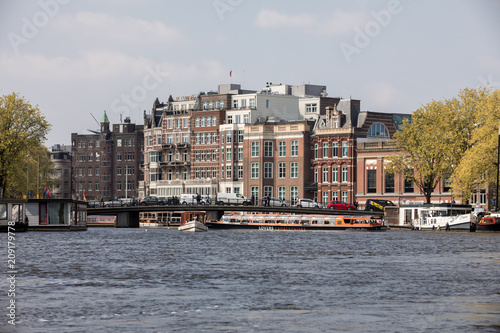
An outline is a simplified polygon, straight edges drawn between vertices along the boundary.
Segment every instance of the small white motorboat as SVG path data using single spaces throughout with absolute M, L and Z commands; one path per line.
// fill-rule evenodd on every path
M 181 231 L 194 232 L 204 232 L 208 231 L 208 227 L 205 223 L 205 218 L 206 212 L 184 212 L 181 216 L 181 225 L 177 229 Z

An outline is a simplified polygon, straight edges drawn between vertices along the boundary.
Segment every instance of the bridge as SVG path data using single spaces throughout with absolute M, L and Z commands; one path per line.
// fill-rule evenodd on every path
M 302 214 L 329 215 L 353 215 L 357 216 L 370 215 L 384 217 L 384 212 L 372 212 L 353 210 L 339 210 L 311 208 L 285 207 L 255 206 L 239 205 L 154 205 L 150 206 L 131 206 L 115 207 L 87 208 L 87 215 L 112 215 L 116 216 L 116 227 L 134 228 L 139 227 L 139 212 L 162 212 L 169 211 L 173 212 L 196 211 L 205 211 L 207 215 L 207 220 L 219 220 L 226 211 L 237 212 L 275 213 Z

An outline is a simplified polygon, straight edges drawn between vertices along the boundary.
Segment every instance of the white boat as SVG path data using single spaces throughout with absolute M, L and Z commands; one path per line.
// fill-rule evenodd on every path
M 401 205 L 399 215 L 401 225 L 410 223 L 414 229 L 421 230 L 470 230 L 471 222 L 474 222 L 474 217 L 472 213 L 472 207 L 467 205 L 435 204 L 424 204 L 420 205 Z
M 208 231 L 208 227 L 205 223 L 205 217 L 206 213 L 197 211 L 195 212 L 184 212 L 181 217 L 181 225 L 177 229 L 181 231 L 194 232 L 204 232 Z

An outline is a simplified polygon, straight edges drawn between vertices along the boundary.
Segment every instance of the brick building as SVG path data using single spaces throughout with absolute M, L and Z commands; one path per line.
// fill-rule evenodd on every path
M 72 197 L 81 199 L 85 195 L 88 200 L 106 200 L 125 197 L 133 198 L 138 196 L 138 183 L 143 179 L 139 166 L 142 162 L 143 126 L 132 124 L 127 117 L 123 123 L 115 124 L 112 132 L 108 118 L 105 111 L 100 124 L 100 131 L 90 134 L 71 133 L 72 165 Z
M 304 197 L 305 184 L 310 183 L 310 131 L 312 124 L 307 121 L 281 121 L 269 118 L 267 121 L 259 122 L 244 128 L 243 170 L 245 187 L 244 195 L 248 197 L 260 198 L 265 195 L 286 200 L 290 203 L 294 202 L 297 197 Z

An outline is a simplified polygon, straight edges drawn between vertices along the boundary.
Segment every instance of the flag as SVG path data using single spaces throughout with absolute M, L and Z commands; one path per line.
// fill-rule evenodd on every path
M 230 70 L 230 77 L 232 77 L 232 70 Z
M 44 194 L 49 195 L 47 196 L 51 197 L 51 193 L 47 186 L 45 186 Z
M 83 197 L 84 201 L 88 201 L 87 200 L 85 193 L 84 192 Z

